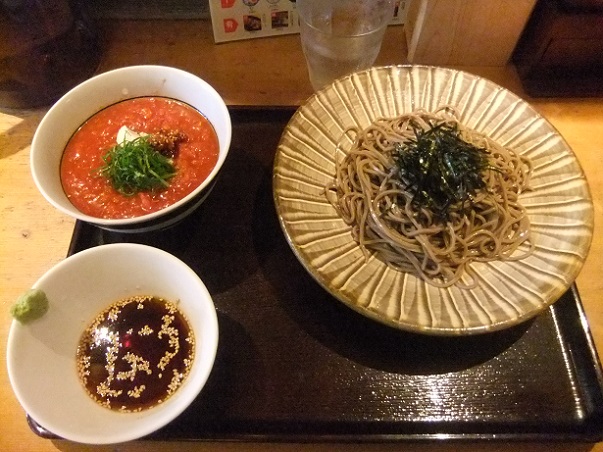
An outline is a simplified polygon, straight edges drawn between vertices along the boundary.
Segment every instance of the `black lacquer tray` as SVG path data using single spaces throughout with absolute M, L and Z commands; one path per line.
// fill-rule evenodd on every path
M 220 341 L 214 369 L 200 397 L 178 418 L 149 438 L 165 440 L 327 441 L 508 440 L 553 440 L 597 442 L 603 439 L 603 373 L 575 285 L 558 302 L 537 318 L 507 330 L 478 336 L 449 338 L 425 336 L 395 330 L 362 317 L 335 299 L 314 281 L 295 257 L 281 232 L 272 198 L 272 163 L 279 138 L 294 110 L 231 108 L 233 131 L 232 149 L 212 194 L 194 214 L 179 225 L 165 231 L 139 235 L 112 233 L 78 221 L 68 254 L 105 243 L 138 242 L 162 248 L 182 259 L 200 275 L 215 300 L 220 326 Z M 54 437 L 30 419 L 31 428 L 42 437 Z

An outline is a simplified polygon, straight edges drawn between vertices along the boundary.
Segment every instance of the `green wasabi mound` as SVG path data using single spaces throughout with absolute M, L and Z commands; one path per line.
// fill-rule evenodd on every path
M 41 317 L 48 311 L 49 305 L 48 299 L 44 291 L 37 289 L 30 289 L 20 296 L 16 302 L 11 308 L 10 313 L 15 319 L 22 323 L 26 323 Z

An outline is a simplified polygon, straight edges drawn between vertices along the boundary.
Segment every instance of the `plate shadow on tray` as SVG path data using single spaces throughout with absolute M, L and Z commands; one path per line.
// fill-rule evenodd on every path
M 293 254 L 279 226 L 276 211 L 270 197 L 270 177 L 266 174 L 256 204 L 253 234 L 257 254 L 263 257 L 260 264 L 266 277 L 277 292 L 283 308 L 292 319 L 311 336 L 337 353 L 365 366 L 389 372 L 409 374 L 437 374 L 463 370 L 490 360 L 502 353 L 522 337 L 533 321 L 528 321 L 506 330 L 478 335 L 444 337 L 421 334 L 399 330 L 365 317 L 348 307 L 326 291 L 305 269 Z
M 224 419 L 235 419 L 245 416 L 242 407 L 252 406 L 258 403 L 257 394 L 265 393 L 265 388 L 256 386 L 268 381 L 261 365 L 261 361 L 256 358 L 259 352 L 251 337 L 245 330 L 244 326 L 228 315 L 218 312 L 218 320 L 220 327 L 219 345 L 214 366 L 206 384 L 199 395 L 183 413 L 179 416 L 178 421 L 168 425 L 154 435 L 160 438 L 166 434 L 170 437 L 187 437 L 194 431 L 214 432 L 220 429 Z
M 205 201 L 183 221 L 167 229 L 140 234 L 123 234 L 112 232 L 103 232 L 103 242 L 137 242 L 161 248 L 177 256 L 188 264 L 200 277 L 213 295 L 223 293 L 236 286 L 257 271 L 257 263 L 253 254 L 247 251 L 252 245 L 249 232 L 242 229 L 250 221 L 253 205 L 248 199 L 255 194 L 256 189 L 253 175 L 261 174 L 263 167 L 242 149 L 233 149 L 232 153 L 237 157 L 227 159 L 214 188 Z M 237 177 L 245 172 L 249 173 L 250 177 Z

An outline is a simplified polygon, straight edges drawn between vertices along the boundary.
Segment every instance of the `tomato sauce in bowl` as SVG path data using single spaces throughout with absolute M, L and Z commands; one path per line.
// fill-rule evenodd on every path
M 68 142 L 62 157 L 60 171 L 62 186 L 70 202 L 83 213 L 99 218 L 112 219 L 133 218 L 161 210 L 177 202 L 195 190 L 210 174 L 218 161 L 219 149 L 217 134 L 208 119 L 194 108 L 182 102 L 167 97 L 140 97 L 122 101 L 107 107 L 94 115 L 81 125 Z M 168 187 L 158 192 L 140 192 L 128 197 L 114 189 L 109 179 L 99 174 L 99 170 L 104 164 L 103 156 L 116 144 L 117 133 L 122 126 L 138 133 L 153 134 L 163 130 L 178 130 L 187 137 L 179 144 L 178 151 L 173 163 L 177 173 L 170 179 Z

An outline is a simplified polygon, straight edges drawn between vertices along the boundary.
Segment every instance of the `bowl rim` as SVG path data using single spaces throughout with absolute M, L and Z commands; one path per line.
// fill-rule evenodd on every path
M 185 70 L 169 66 L 149 64 L 150 65 L 132 65 L 109 70 L 98 74 L 82 82 L 71 89 L 52 105 L 43 117 L 34 133 L 30 149 L 30 170 L 35 184 L 39 191 L 48 202 L 60 211 L 76 219 L 103 226 L 122 228 L 133 227 L 156 220 L 186 204 L 199 195 L 216 178 L 224 163 L 229 152 L 232 138 L 232 123 L 227 105 L 215 88 L 199 76 Z M 41 137 L 41 132 L 51 120 L 53 115 L 71 102 L 74 96 L 79 96 L 78 92 L 103 80 L 123 74 L 135 73 L 140 71 L 155 72 L 175 75 L 193 80 L 204 88 L 216 103 L 220 113 L 226 121 L 226 128 L 223 142 L 219 140 L 219 146 L 220 150 L 216 164 L 206 179 L 190 193 L 181 199 L 160 210 L 131 218 L 110 219 L 97 217 L 85 214 L 75 207 L 67 208 L 55 200 L 45 189 L 39 177 L 38 163 L 35 157 L 44 147 Z M 117 101 L 109 103 L 106 107 L 118 102 L 142 96 L 126 96 Z M 89 118 L 99 110 L 90 113 Z M 87 118 L 81 122 L 86 122 Z
M 39 412 L 34 404 L 30 403 L 31 396 L 25 396 L 26 388 L 17 379 L 20 371 L 16 369 L 19 358 L 18 340 L 20 335 L 27 334 L 28 324 L 24 325 L 13 319 L 8 333 L 6 355 L 7 372 L 13 392 L 26 413 L 42 427 L 63 439 L 89 444 L 115 444 L 141 438 L 156 431 L 171 422 L 193 403 L 205 386 L 214 366 L 219 340 L 219 327 L 217 313 L 211 294 L 197 273 L 183 261 L 167 251 L 148 245 L 133 243 L 113 243 L 92 247 L 69 256 L 48 269 L 31 287 L 40 288 L 57 273 L 62 272 L 84 260 L 92 259 L 100 254 L 119 252 L 130 253 L 134 249 L 142 259 L 159 258 L 161 262 L 176 266 L 177 270 L 185 272 L 203 294 L 199 298 L 204 300 L 206 316 L 203 320 L 204 327 L 201 335 L 196 338 L 196 343 L 202 338 L 204 354 L 203 360 L 195 359 L 189 378 L 195 373 L 195 380 L 187 380 L 187 391 L 177 392 L 163 403 L 137 413 L 124 413 L 108 410 L 110 416 L 120 417 L 126 421 L 126 416 L 131 416 L 132 421 L 137 422 L 134 429 L 125 429 L 117 433 L 113 433 L 105 431 L 94 434 L 68 430 L 69 426 L 57 426 L 55 422 L 49 422 L 45 415 L 36 416 Z M 152 418 L 147 426 L 141 418 Z M 166 414 L 151 416 L 162 409 Z M 73 359 L 73 369 L 75 373 L 75 349 Z M 184 312 L 190 323 L 196 323 Z M 82 398 L 88 397 L 82 388 Z

